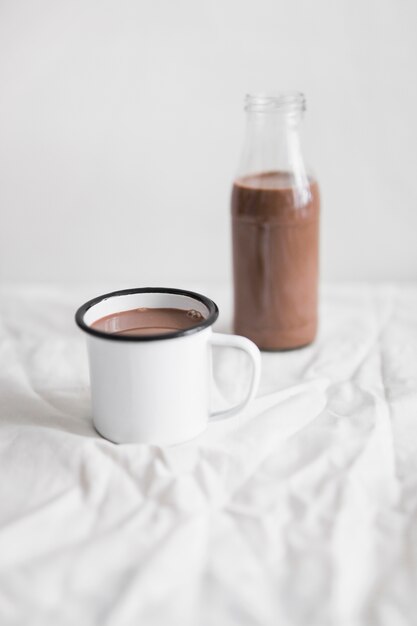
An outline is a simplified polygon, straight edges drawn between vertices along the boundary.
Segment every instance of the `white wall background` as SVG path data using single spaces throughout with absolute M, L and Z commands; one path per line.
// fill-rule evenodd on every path
M 305 123 L 305 146 L 321 184 L 323 197 L 322 268 L 325 279 L 411 279 L 417 277 L 417 195 L 416 172 L 417 118 L 417 3 L 413 0 L 213 0 L 205 2 L 190 0 L 0 0 L 0 279 L 4 281 L 108 281 L 136 284 L 226 280 L 230 277 L 229 193 L 243 138 L 244 122 L 242 103 L 245 92 L 256 89 L 302 89 L 307 95 L 309 109 Z

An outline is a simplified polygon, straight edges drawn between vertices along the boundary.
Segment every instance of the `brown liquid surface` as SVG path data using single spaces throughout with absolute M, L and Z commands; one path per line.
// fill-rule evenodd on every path
M 91 327 L 97 330 L 110 334 L 139 336 L 171 333 L 180 330 L 189 329 L 201 323 L 204 319 L 203 315 L 197 311 L 192 309 L 188 310 L 173 308 L 137 308 L 108 315 L 94 322 Z
M 263 349 L 287 349 L 300 347 L 314 341 L 317 329 L 319 242 L 319 208 L 320 204 L 318 184 L 313 180 L 309 180 L 306 186 L 300 188 L 293 186 L 293 180 L 287 172 L 267 172 L 238 179 L 233 186 L 232 196 L 235 333 L 247 336 Z

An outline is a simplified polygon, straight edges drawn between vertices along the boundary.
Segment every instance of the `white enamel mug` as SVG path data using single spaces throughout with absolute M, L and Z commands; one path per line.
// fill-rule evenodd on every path
M 249 403 L 257 391 L 261 367 L 260 352 L 253 342 L 243 337 L 212 332 L 212 325 L 218 317 L 218 309 L 215 303 L 207 297 L 193 292 L 174 289 L 152 288 L 140 288 L 114 292 L 97 297 L 81 306 L 76 313 L 76 323 L 86 333 L 89 362 L 94 426 L 102 436 L 116 443 L 146 443 L 158 445 L 176 444 L 196 437 L 205 429 L 210 419 L 221 419 L 234 415 Z M 191 328 L 166 334 L 137 336 L 109 334 L 91 327 L 93 323 L 104 316 L 141 307 L 193 309 L 199 311 L 204 317 L 201 323 Z M 213 345 L 240 349 L 248 354 L 252 362 L 252 377 L 245 396 L 239 404 L 224 411 L 210 413 L 210 390 L 212 375 L 211 349 Z

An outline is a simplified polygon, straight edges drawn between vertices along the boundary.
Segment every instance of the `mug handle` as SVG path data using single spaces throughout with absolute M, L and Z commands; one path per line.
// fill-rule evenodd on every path
M 255 395 L 258 389 L 261 371 L 261 357 L 260 352 L 256 345 L 248 339 L 242 336 L 217 333 L 213 333 L 210 339 L 210 343 L 215 346 L 228 347 L 242 350 L 248 354 L 252 362 L 252 375 L 247 394 L 241 402 L 231 408 L 214 412 L 210 414 L 210 419 L 215 421 L 231 417 L 243 409 L 251 400 Z

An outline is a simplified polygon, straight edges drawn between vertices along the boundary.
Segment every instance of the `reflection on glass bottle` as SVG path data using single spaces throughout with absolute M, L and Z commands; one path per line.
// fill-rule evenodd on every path
M 278 350 L 296 348 L 309 344 L 314 340 L 317 330 L 319 245 L 319 189 L 316 181 L 306 169 L 300 148 L 299 127 L 305 108 L 305 98 L 300 92 L 277 95 L 255 95 L 246 97 L 246 110 L 248 114 L 247 134 L 238 175 L 233 186 L 232 196 L 234 291 L 234 328 L 236 333 L 247 336 L 262 349 Z

